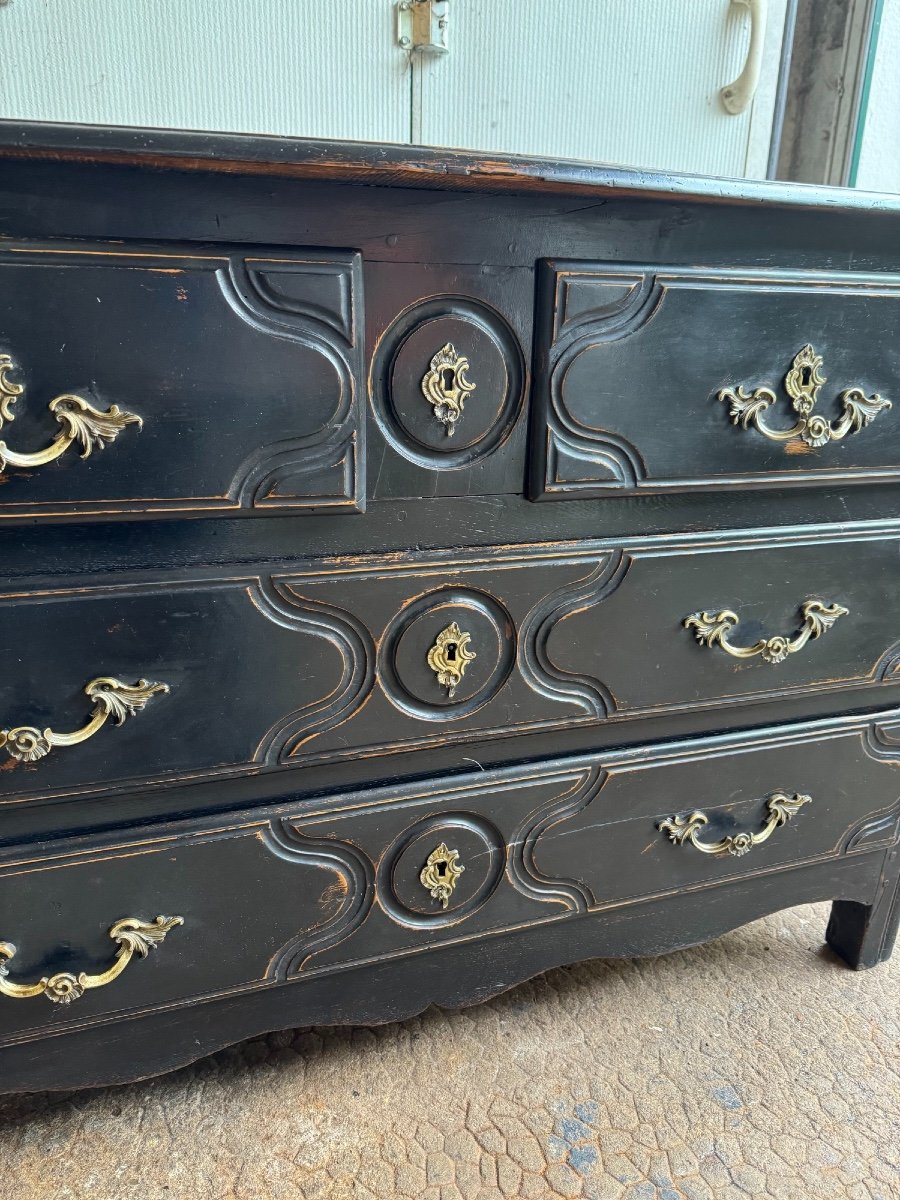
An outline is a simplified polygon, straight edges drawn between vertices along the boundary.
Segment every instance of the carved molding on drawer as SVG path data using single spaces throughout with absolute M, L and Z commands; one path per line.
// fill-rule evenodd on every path
M 369 383 L 372 410 L 383 437 L 404 457 L 421 466 L 437 471 L 458 470 L 485 458 L 506 443 L 522 411 L 526 394 L 527 370 L 519 341 L 505 317 L 490 305 L 470 297 L 447 294 L 430 297 L 403 310 L 379 338 L 372 362 Z
M 874 678 L 880 682 L 891 682 L 900 680 L 900 641 L 892 644 L 879 659 L 874 668 Z
M 51 336 L 54 356 L 37 381 L 38 391 L 90 377 L 98 393 L 137 410 L 145 422 L 138 448 L 97 457 L 82 471 L 22 480 L 4 491 L 0 517 L 108 513 L 201 515 L 241 510 L 362 512 L 365 503 L 362 339 L 359 325 L 362 290 L 361 261 L 357 253 L 199 246 L 131 249 L 102 243 L 85 249 L 57 251 L 51 242 L 45 247 L 4 245 L 0 258 L 0 280 L 21 298 L 16 309 L 4 313 L 4 334 L 24 364 L 41 363 Z M 58 421 L 70 423 L 86 450 L 111 440 L 132 414 L 112 408 L 109 414 L 74 411 L 71 395 L 54 402 Z M 86 288 L 115 318 L 108 328 L 85 324 L 81 294 Z M 28 313 L 39 312 L 50 289 L 54 294 L 55 325 L 45 330 Z
M 229 493 L 240 507 L 277 508 L 289 503 L 324 509 L 346 505 L 360 511 L 364 508 L 364 479 L 361 460 L 361 397 L 357 395 L 358 356 L 354 360 L 354 348 L 360 341 L 354 310 L 353 288 L 360 288 L 358 264 L 303 263 L 303 274 L 333 279 L 339 290 L 338 306 L 334 312 L 309 300 L 279 293 L 270 280 L 278 273 L 278 264 L 273 262 L 269 274 L 258 260 L 231 257 L 228 272 L 217 273 L 224 296 L 236 313 L 253 326 L 304 345 L 330 363 L 340 384 L 334 413 L 314 433 L 260 447 L 238 468 Z M 302 481 L 319 478 L 332 480 L 330 494 L 320 483 L 308 497 L 302 489 Z M 281 270 L 291 264 L 295 269 L 284 277 L 300 278 L 295 264 L 281 263 Z M 260 263 L 258 270 L 247 266 L 252 260 Z
M 892 845 L 900 839 L 900 805 L 881 816 L 862 822 L 847 839 L 844 846 L 844 852 L 849 854 L 872 850 Z
M 843 847 L 845 853 L 863 852 L 890 845 L 900 839 L 900 798 L 895 803 L 875 814 L 869 814 L 858 822 L 849 832 Z M 862 749 L 868 756 L 876 761 L 900 766 L 900 718 L 888 721 L 875 721 L 865 727 L 861 739 Z
M 579 420 L 566 403 L 564 383 L 569 369 L 582 352 L 598 344 L 622 339 L 642 328 L 652 317 L 662 298 L 662 289 L 651 274 L 593 275 L 573 269 L 555 275 L 555 295 L 551 317 L 554 343 L 551 362 L 543 379 L 547 398 L 545 442 L 545 469 L 539 473 L 537 462 L 533 463 L 533 493 L 563 491 L 584 480 L 599 488 L 635 489 L 647 473 L 638 449 L 624 437 L 606 431 L 600 432 Z
M 509 874 L 514 886 L 523 893 L 541 901 L 560 904 L 573 913 L 587 912 L 593 904 L 593 897 L 589 889 L 578 880 L 546 875 L 535 860 L 535 851 L 540 839 L 554 826 L 572 818 L 587 808 L 599 793 L 607 778 L 607 772 L 598 766 L 585 771 L 580 777 L 566 781 L 565 792 L 535 813 L 530 813 L 515 831 L 510 840 Z
M 325 907 L 336 899 L 340 900 L 331 915 L 319 925 L 303 931 L 280 948 L 272 957 L 266 972 L 266 978 L 281 982 L 302 972 L 313 957 L 338 944 L 353 934 L 365 921 L 374 901 L 374 867 L 367 857 L 349 843 L 331 839 L 305 836 L 288 820 L 273 820 L 261 834 L 262 842 L 271 852 L 284 860 L 333 872 L 337 877 L 336 882 L 323 891 L 321 904 Z
M 354 716 L 366 702 L 375 684 L 376 651 L 372 635 L 362 622 L 346 610 L 324 603 L 299 597 L 282 582 L 269 577 L 259 577 L 249 592 L 251 600 L 262 613 L 286 628 L 324 638 L 338 651 L 342 662 L 338 684 L 323 698 L 291 713 L 262 737 L 256 758 L 262 762 L 276 763 L 293 754 L 318 732 L 335 727 Z
M 900 285 L 878 277 L 854 279 L 822 272 L 799 273 L 693 269 L 547 260 L 540 264 L 530 497 L 537 500 L 603 494 L 613 491 L 690 491 L 740 483 L 744 488 L 794 486 L 826 481 L 865 482 L 900 478 L 900 433 L 887 448 L 875 438 L 850 438 L 890 404 L 876 394 L 895 377 L 888 358 L 878 352 L 879 341 L 888 346 L 900 315 Z M 733 378 L 753 377 L 776 354 L 786 364 L 797 352 L 797 343 L 785 345 L 771 312 L 781 304 L 794 329 L 801 312 L 808 338 L 834 363 L 832 370 L 855 382 L 840 394 L 837 420 L 807 412 L 791 434 L 774 431 L 781 447 L 762 438 L 739 444 L 711 440 L 709 402 L 734 396 L 738 422 L 751 420 L 776 399 L 765 387 L 744 402 L 733 388 Z M 804 351 L 787 375 L 802 408 L 817 394 L 821 376 L 806 382 Z M 872 345 L 874 352 L 846 367 L 839 351 L 845 343 Z M 697 331 L 711 324 L 735 334 L 699 341 Z M 668 436 L 659 436 L 651 412 L 663 414 Z M 826 455 L 827 443 L 844 439 L 840 457 Z M 849 321 L 858 333 L 844 336 Z
M 341 682 L 327 700 L 286 716 L 261 739 L 259 757 L 266 762 L 323 761 L 359 753 L 382 754 L 530 728 L 547 728 L 600 718 L 615 710 L 615 702 L 601 681 L 554 665 L 546 642 L 567 617 L 610 596 L 625 577 L 626 559 L 617 553 L 558 555 L 523 548 L 485 560 L 478 554 L 423 554 L 417 566 L 347 567 L 346 582 L 353 582 L 354 609 L 321 604 L 312 599 L 317 585 L 331 586 L 345 574 L 343 568 L 302 576 L 285 576 L 253 590 L 254 603 L 286 626 L 306 629 L 321 618 L 321 633 L 339 647 L 344 664 Z M 451 698 L 426 662 L 435 637 L 453 620 L 470 632 L 478 653 Z M 490 703 L 507 687 L 514 687 L 528 713 L 518 726 L 490 723 Z M 369 720 L 392 729 L 392 740 L 354 742 L 345 735 L 331 736 L 365 708 Z M 390 591 L 396 578 L 398 596 L 415 595 L 414 601 L 398 603 L 385 626 L 372 612 L 373 581 Z M 514 568 L 524 568 L 518 582 L 517 614 L 507 610 L 502 593 L 489 594 L 483 584 L 515 580 Z M 404 737 L 384 703 L 411 720 Z M 431 733 L 423 722 L 460 725 L 460 729 Z M 536 699 L 566 707 L 566 716 L 535 706 Z M 561 563 L 572 578 L 565 587 L 558 587 Z M 438 586 L 449 577 L 460 581 L 460 587 Z M 420 648 L 409 634 L 421 627 Z M 533 578 L 529 568 L 542 568 Z M 470 579 L 480 587 L 465 586 Z
M 438 811 L 407 824 L 378 855 L 377 890 L 379 907 L 394 923 L 410 930 L 447 928 L 466 921 L 486 906 L 503 881 L 506 862 L 505 838 L 495 822 L 486 815 L 459 810 L 452 789 L 448 789 L 445 801 L 439 786 L 434 790 Z M 455 874 L 432 875 L 432 868 L 445 856 L 437 851 L 447 851 L 446 859 L 453 863 Z M 401 802 L 397 811 L 415 813 Z M 448 880 L 450 886 L 441 887 L 443 880 Z
M 865 748 L 870 757 L 879 760 L 900 764 L 900 716 L 896 719 L 876 721 L 867 727 L 865 739 Z
M 630 565 L 630 559 L 620 551 L 603 556 L 589 576 L 576 584 L 559 589 L 548 596 L 530 612 L 523 622 L 520 637 L 519 668 L 524 678 L 535 691 L 554 700 L 567 700 L 574 703 L 590 716 L 603 718 L 616 711 L 616 702 L 612 693 L 600 680 L 562 670 L 553 663 L 548 652 L 547 643 L 552 633 L 567 616 L 585 606 L 598 604 L 613 593 L 623 581 Z

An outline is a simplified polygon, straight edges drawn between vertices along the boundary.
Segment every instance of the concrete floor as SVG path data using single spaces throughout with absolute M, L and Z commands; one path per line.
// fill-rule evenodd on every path
M 852 973 L 821 947 L 828 907 L 816 905 L 760 921 L 707 946 L 653 960 L 590 963 L 551 972 L 480 1007 L 450 1013 L 431 1011 L 416 1020 L 380 1028 L 295 1031 L 249 1042 L 162 1079 L 106 1091 L 0 1099 L 0 1195 L 16 1200 L 212 1200 L 389 1200 L 394 1196 L 429 1200 L 582 1197 L 599 1200 L 728 1200 L 734 1198 L 898 1200 L 900 1188 L 900 956 L 871 972 Z

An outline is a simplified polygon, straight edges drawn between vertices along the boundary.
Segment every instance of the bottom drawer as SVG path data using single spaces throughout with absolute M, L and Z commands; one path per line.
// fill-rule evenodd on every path
M 673 743 L 387 788 L 200 819 L 6 855 L 0 864 L 1 1044 L 200 999 L 274 987 L 281 983 L 627 904 L 887 847 L 897 836 L 900 813 L 900 712 Z

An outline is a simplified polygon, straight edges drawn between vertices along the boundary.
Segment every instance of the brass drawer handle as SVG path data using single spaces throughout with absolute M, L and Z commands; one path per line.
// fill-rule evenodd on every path
M 175 927 L 184 923 L 181 916 L 169 917 L 160 916 L 148 923 L 136 918 L 126 918 L 116 921 L 109 930 L 109 936 L 119 947 L 113 964 L 105 972 L 95 975 L 61 972 L 49 977 L 44 977 L 34 984 L 19 984 L 8 981 L 8 963 L 16 953 L 16 947 L 10 943 L 0 941 L 0 993 L 15 998 L 27 998 L 44 995 L 53 1002 L 66 1004 L 81 997 L 86 990 L 98 988 L 109 984 L 122 973 L 136 953 L 145 959 L 151 950 L 163 942 L 167 934 Z
M 694 613 L 684 619 L 683 626 L 694 631 L 695 638 L 700 645 L 711 647 L 718 646 L 734 657 L 743 659 L 761 656 L 765 662 L 778 663 L 803 648 L 810 639 L 818 638 L 832 626 L 839 617 L 848 614 L 849 609 L 837 603 L 829 605 L 818 599 L 812 599 L 801 605 L 800 609 L 803 619 L 801 629 L 793 637 L 778 635 L 762 639 L 747 647 L 736 646 L 730 643 L 728 636 L 739 623 L 739 616 L 731 610 L 723 610 L 714 614 L 704 611 Z
M 660 822 L 657 827 L 662 832 L 667 833 L 671 842 L 680 846 L 688 842 L 704 854 L 741 856 L 766 841 L 777 828 L 789 822 L 803 806 L 811 802 L 811 796 L 802 794 L 789 795 L 783 792 L 775 792 L 768 797 L 767 805 L 768 818 L 761 831 L 755 833 L 745 832 L 729 835 L 717 842 L 704 842 L 699 840 L 698 833 L 708 822 L 709 818 L 701 811 L 694 811 L 687 815 L 676 815 Z
M 834 424 L 813 411 L 821 387 L 827 380 L 821 372 L 823 358 L 808 343 L 796 354 L 784 380 L 785 389 L 799 418 L 795 424 L 786 430 L 772 428 L 765 423 L 763 415 L 770 406 L 776 403 L 776 394 L 769 387 L 758 387 L 750 394 L 741 386 L 718 391 L 718 400 L 728 404 L 732 423 L 746 429 L 753 426 L 770 440 L 788 442 L 800 439 L 810 448 L 818 448 L 832 441 L 839 441 L 849 433 L 858 433 L 868 425 L 879 413 L 892 407 L 891 402 L 877 394 L 867 397 L 859 387 L 852 387 L 841 392 L 838 398 L 844 412 Z
M 0 472 L 8 465 L 19 467 L 38 467 L 54 461 L 66 452 L 76 441 L 81 447 L 81 458 L 88 458 L 94 449 L 101 450 L 113 442 L 127 424 L 136 424 L 140 430 L 143 423 L 141 418 L 135 414 L 121 409 L 115 404 L 105 411 L 96 410 L 86 399 L 74 394 L 63 394 L 50 401 L 49 408 L 62 430 L 50 444 L 42 450 L 30 453 L 12 451 L 4 441 L 0 441 Z M 7 372 L 15 368 L 15 364 L 9 355 L 0 353 L 0 427 L 15 420 L 12 406 L 24 390 L 22 385 L 13 384 L 7 377 Z
M 111 717 L 117 725 L 122 725 L 128 717 L 140 713 L 154 694 L 170 692 L 166 683 L 151 683 L 143 678 L 134 685 L 127 685 L 112 677 L 99 677 L 89 682 L 83 690 L 94 703 L 94 708 L 86 724 L 72 733 L 59 733 L 47 728 L 42 731 L 34 727 L 22 726 L 0 730 L 0 747 L 5 747 L 9 755 L 21 762 L 34 762 L 48 754 L 53 747 L 74 745 L 91 738 Z

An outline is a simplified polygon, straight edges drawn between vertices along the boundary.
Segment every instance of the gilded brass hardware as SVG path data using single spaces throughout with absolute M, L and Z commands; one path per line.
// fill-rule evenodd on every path
M 775 792 L 768 797 L 766 807 L 768 819 L 759 833 L 742 832 L 728 836 L 716 842 L 701 842 L 697 836 L 700 829 L 708 823 L 709 819 L 702 811 L 694 811 L 688 815 L 677 815 L 660 822 L 657 827 L 660 831 L 667 833 L 673 844 L 682 845 L 687 841 L 704 854 L 741 856 L 767 840 L 774 830 L 790 821 L 804 805 L 811 802 L 810 795 L 798 794 L 790 796 L 783 792 Z
M 459 878 L 465 869 L 458 861 L 459 855 L 457 850 L 448 848 L 445 843 L 441 843 L 429 856 L 425 865 L 420 874 L 420 882 L 435 900 L 439 901 L 445 910 Z
M 109 937 L 119 946 L 113 964 L 105 972 L 95 975 L 61 972 L 49 977 L 43 977 L 35 984 L 19 984 L 8 981 L 8 963 L 16 953 L 16 947 L 12 943 L 0 942 L 0 993 L 15 998 L 27 998 L 44 995 L 52 1002 L 67 1004 L 81 997 L 86 990 L 102 987 L 116 979 L 128 965 L 135 953 L 146 958 L 151 950 L 163 942 L 167 934 L 175 927 L 185 922 L 181 916 L 169 917 L 160 916 L 148 923 L 136 918 L 124 918 L 114 923 L 109 931 Z
M 441 685 L 448 688 L 448 696 L 452 699 L 469 663 L 477 657 L 476 653 L 468 648 L 471 638 L 470 634 L 461 630 L 458 624 L 454 621 L 443 630 L 437 637 L 427 656 L 428 665 L 435 673 Z
M 42 450 L 32 453 L 15 452 L 8 447 L 5 441 L 0 441 L 0 471 L 8 465 L 19 467 L 38 467 L 59 459 L 75 441 L 81 446 L 81 458 L 88 458 L 93 450 L 101 450 L 113 442 L 126 425 L 135 424 L 141 429 L 143 423 L 141 418 L 135 414 L 121 409 L 115 404 L 104 412 L 94 408 L 85 398 L 72 394 L 63 394 L 50 401 L 49 408 L 62 430 L 50 444 Z M 0 427 L 15 420 L 12 406 L 24 390 L 23 385 L 13 384 L 6 374 L 16 366 L 8 354 L 0 354 Z
M 162 683 L 151 683 L 143 678 L 134 685 L 127 685 L 112 677 L 100 677 L 88 682 L 83 691 L 95 703 L 92 713 L 85 725 L 70 734 L 58 733 L 47 727 L 42 731 L 36 728 L 24 726 L 0 730 L 0 747 L 4 747 L 11 756 L 21 762 L 33 762 L 45 756 L 55 746 L 68 746 L 77 744 L 91 738 L 111 717 L 117 725 L 122 725 L 128 717 L 136 714 L 142 710 L 154 694 L 170 692 L 169 685 Z
M 468 358 L 459 355 L 451 343 L 447 343 L 431 358 L 430 369 L 421 380 L 421 391 L 433 408 L 435 417 L 444 425 L 448 437 L 452 436 L 457 422 L 462 414 L 465 400 L 477 387 L 467 379 L 466 373 L 469 368 Z
M 799 632 L 792 637 L 778 635 L 761 639 L 750 646 L 744 647 L 735 646 L 729 642 L 728 635 L 739 623 L 739 616 L 731 610 L 723 610 L 714 614 L 705 611 L 693 613 L 683 620 L 683 627 L 694 630 L 697 642 L 704 646 L 714 647 L 718 645 L 730 655 L 743 659 L 761 656 L 765 662 L 778 663 L 803 648 L 810 639 L 818 638 L 832 626 L 839 617 L 848 614 L 849 609 L 837 603 L 829 605 L 818 599 L 812 599 L 801 605 L 800 609 L 803 619 L 803 624 Z
M 787 442 L 800 438 L 808 446 L 816 448 L 862 430 L 882 411 L 892 408 L 891 402 L 876 394 L 867 398 L 859 387 L 845 389 L 838 398 L 844 412 L 834 424 L 813 411 L 821 387 L 827 380 L 821 372 L 823 358 L 808 343 L 796 355 L 784 379 L 785 389 L 799 418 L 793 426 L 785 430 L 774 429 L 764 423 L 763 414 L 778 399 L 769 387 L 761 387 L 748 394 L 743 387 L 721 389 L 717 400 L 728 403 L 732 423 L 748 430 L 752 425 L 771 440 Z

